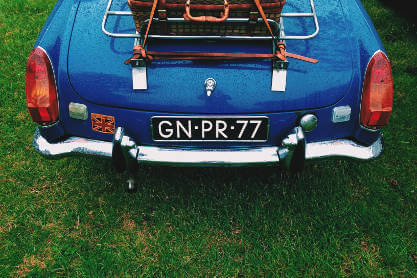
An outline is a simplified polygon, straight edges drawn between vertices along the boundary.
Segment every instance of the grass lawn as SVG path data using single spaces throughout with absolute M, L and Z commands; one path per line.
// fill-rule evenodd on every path
M 392 63 L 395 83 L 394 110 L 388 127 L 384 129 L 386 149 L 378 160 L 364 163 L 336 160 L 309 164 L 301 175 L 290 176 L 273 168 L 228 169 L 172 168 L 153 167 L 140 170 L 142 186 L 137 194 L 126 194 L 121 186 L 126 176 L 102 170 L 110 167 L 110 161 L 93 158 L 70 158 L 54 161 L 45 160 L 32 149 L 31 142 L 36 125 L 32 123 L 26 109 L 24 87 L 26 59 L 41 28 L 56 0 L 0 0 L 0 277 L 13 276 L 218 276 L 351 276 L 357 277 L 374 276 L 417 277 L 417 40 L 415 24 L 400 17 L 397 12 L 384 6 L 377 0 L 363 0 L 380 34 Z

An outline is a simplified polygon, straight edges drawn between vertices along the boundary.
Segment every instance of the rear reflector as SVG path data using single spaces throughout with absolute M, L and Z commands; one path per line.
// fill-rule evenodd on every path
M 381 51 L 379 51 L 374 54 L 369 63 L 365 75 L 362 95 L 361 112 L 360 116 L 361 120 L 361 124 L 367 128 L 374 129 L 380 128 L 387 125 L 392 110 L 393 102 L 393 83 L 391 67 L 390 63 L 386 55 Z
M 27 106 L 33 121 L 43 126 L 51 125 L 57 121 L 59 116 L 58 103 L 55 79 L 52 67 L 49 58 L 43 49 L 37 46 L 31 53 L 28 59 L 26 75 L 26 90 Z

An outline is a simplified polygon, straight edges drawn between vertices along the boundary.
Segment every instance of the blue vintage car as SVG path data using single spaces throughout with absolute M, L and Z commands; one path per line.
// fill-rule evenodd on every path
M 291 58 L 279 62 L 269 59 L 203 59 L 199 60 L 165 59 L 150 61 L 138 59 L 128 65 L 123 62 L 132 56 L 132 47 L 141 43 L 146 28 L 136 31 L 127 0 L 59 0 L 43 29 L 28 60 L 26 81 L 27 105 L 32 118 L 39 126 L 35 132 L 33 144 L 36 150 L 47 157 L 54 158 L 77 154 L 86 154 L 112 158 L 116 169 L 129 172 L 128 190 L 135 189 L 134 174 L 139 164 L 150 164 L 206 166 L 280 165 L 295 172 L 302 169 L 305 160 L 334 157 L 342 157 L 366 160 L 378 157 L 384 148 L 380 129 L 387 124 L 392 108 L 393 83 L 390 63 L 371 21 L 359 0 L 287 0 L 280 22 L 269 21 L 274 30 L 274 36 L 184 35 L 149 33 L 147 47 L 149 51 L 224 53 L 273 53 L 276 41 L 285 43 L 287 51 L 316 59 L 318 64 Z M 243 18 L 229 24 L 245 23 L 248 19 Z M 167 18 L 174 22 L 181 22 L 182 18 Z

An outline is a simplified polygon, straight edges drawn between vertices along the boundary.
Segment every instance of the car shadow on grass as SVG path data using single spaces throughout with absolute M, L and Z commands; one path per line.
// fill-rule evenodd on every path
M 297 206 L 302 212 L 304 207 L 317 202 L 324 204 L 334 202 L 333 205 L 338 205 L 341 199 L 349 198 L 349 189 L 358 166 L 350 161 L 333 160 L 307 164 L 303 172 L 296 174 L 292 174 L 278 167 L 237 167 L 226 168 L 141 166 L 138 175 L 139 184 L 137 193 L 126 193 L 124 188 L 127 177 L 126 173 L 117 173 L 113 170 L 101 177 L 108 180 L 107 186 L 102 187 L 103 180 L 91 183 L 89 187 L 84 189 L 88 195 L 92 194 L 107 199 L 107 203 L 113 208 L 134 207 L 140 210 L 145 207 L 152 207 L 152 211 L 161 210 L 169 214 L 169 208 L 187 211 L 194 210 L 201 211 L 208 207 L 251 207 L 252 209 L 265 203 L 290 211 Z M 86 177 L 94 175 L 101 168 L 109 168 L 112 164 L 108 161 L 98 161 L 89 164 L 90 170 L 86 170 Z

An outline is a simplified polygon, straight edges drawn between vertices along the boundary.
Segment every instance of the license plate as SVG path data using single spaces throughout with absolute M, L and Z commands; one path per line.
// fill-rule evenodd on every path
M 264 142 L 268 139 L 269 119 L 263 116 L 255 117 L 174 117 L 156 116 L 151 119 L 152 133 L 154 141 L 221 141 L 244 142 Z

